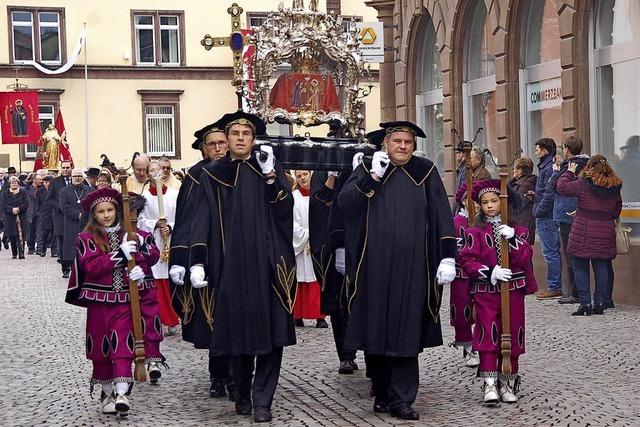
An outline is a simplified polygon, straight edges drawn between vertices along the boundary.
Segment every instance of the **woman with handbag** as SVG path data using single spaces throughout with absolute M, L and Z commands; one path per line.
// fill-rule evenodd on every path
M 559 195 L 578 198 L 578 205 L 569 238 L 568 253 L 574 257 L 574 268 L 580 306 L 572 315 L 604 314 L 604 306 L 609 294 L 609 261 L 616 257 L 616 220 L 620 214 L 622 206 L 621 192 L 622 180 L 613 170 L 603 155 L 595 155 L 588 162 L 579 177 L 574 176 L 578 164 L 570 161 L 567 171 L 558 178 L 557 191 Z M 593 267 L 595 282 L 594 305 L 592 310 L 590 290 L 589 264 Z

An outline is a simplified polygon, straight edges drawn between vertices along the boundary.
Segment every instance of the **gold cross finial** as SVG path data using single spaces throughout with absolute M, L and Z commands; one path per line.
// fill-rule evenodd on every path
M 227 13 L 231 16 L 231 21 L 232 33 L 227 37 L 213 37 L 207 33 L 201 41 L 201 45 L 207 50 L 210 50 L 214 47 L 221 47 L 225 46 L 231 48 L 233 55 L 233 76 L 232 85 L 237 87 L 242 85 L 243 69 L 242 53 L 245 45 L 249 44 L 249 42 L 240 30 L 240 17 L 243 12 L 243 8 L 236 3 L 234 3 L 227 9 Z

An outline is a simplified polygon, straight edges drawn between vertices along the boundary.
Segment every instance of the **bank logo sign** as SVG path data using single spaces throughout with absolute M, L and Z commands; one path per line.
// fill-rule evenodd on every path
M 528 111 L 537 111 L 556 108 L 560 107 L 562 103 L 562 93 L 561 78 L 555 78 L 527 84 L 527 101 Z
M 382 62 L 384 61 L 384 50 L 383 27 L 383 23 L 379 22 L 355 22 L 354 24 L 358 31 L 361 40 L 360 51 L 364 60 L 371 63 Z

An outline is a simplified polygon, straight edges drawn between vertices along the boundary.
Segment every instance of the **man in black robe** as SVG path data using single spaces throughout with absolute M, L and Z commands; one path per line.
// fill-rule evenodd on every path
M 258 117 L 241 111 L 226 115 L 218 122 L 224 127 L 230 152 L 223 158 L 208 165 L 203 169 L 195 202 L 196 210 L 191 232 L 190 261 L 190 278 L 193 288 L 200 288 L 212 282 L 214 294 L 213 325 L 210 350 L 212 355 L 229 355 L 236 387 L 236 413 L 248 416 L 254 407 L 254 422 L 267 422 L 271 420 L 271 405 L 278 381 L 284 346 L 295 344 L 295 332 L 292 314 L 296 288 L 295 259 L 293 249 L 293 198 L 282 168 L 275 161 L 271 147 L 262 146 L 258 152 L 252 152 L 255 135 L 265 134 L 265 125 Z
M 227 143 L 223 128 L 217 122 L 206 126 L 194 133 L 196 138 L 191 147 L 200 150 L 203 158 L 188 170 L 179 191 L 170 251 L 170 274 L 172 286 L 172 303 L 174 310 L 180 315 L 182 326 L 182 336 L 185 341 L 190 342 L 198 349 L 209 349 L 212 329 L 213 289 L 212 282 L 203 288 L 194 290 L 185 271 L 189 265 L 189 246 L 191 242 L 191 228 L 194 217 L 196 195 L 203 168 L 212 161 L 222 158 L 227 153 Z M 230 401 L 234 399 L 234 386 L 230 373 L 229 356 L 209 356 L 210 396 L 215 398 L 226 397 L 225 384 L 229 392 Z
M 63 215 L 64 231 L 60 256 L 63 274 L 63 278 L 68 278 L 70 273 L 71 268 L 76 255 L 76 240 L 78 235 L 86 225 L 87 219 L 83 212 L 82 202 L 92 190 L 90 186 L 83 183 L 84 177 L 81 169 L 73 169 L 71 173 L 71 185 L 61 188 L 59 195 L 59 205 Z
M 381 123 L 386 133 L 383 143 L 384 151 L 375 152 L 369 169 L 363 162 L 356 168 L 338 196 L 338 204 L 344 214 L 346 254 L 346 288 L 350 314 L 345 341 L 345 350 L 363 349 L 367 355 L 367 370 L 376 396 L 374 406 L 374 412 L 390 412 L 395 418 L 416 420 L 420 415 L 411 407 L 416 398 L 419 380 L 418 355 L 425 347 L 440 346 L 442 341 L 439 313 L 442 291 L 441 284 L 448 283 L 455 277 L 455 265 L 456 241 L 447 196 L 438 171 L 430 160 L 412 156 L 416 146 L 416 136 L 426 137 L 422 129 L 409 122 Z
M 61 171 L 59 176 L 53 179 L 51 185 L 53 189 L 52 193 L 48 194 L 50 204 L 55 206 L 54 212 L 53 214 L 54 236 L 56 248 L 56 256 L 58 257 L 58 261 L 61 262 L 62 247 L 64 232 L 64 218 L 59 203 L 59 194 L 62 188 L 71 185 L 71 171 L 72 167 L 70 161 L 63 161 L 60 163 Z M 62 270 L 65 271 L 64 265 Z M 53 251 L 52 252 L 52 256 L 54 256 Z

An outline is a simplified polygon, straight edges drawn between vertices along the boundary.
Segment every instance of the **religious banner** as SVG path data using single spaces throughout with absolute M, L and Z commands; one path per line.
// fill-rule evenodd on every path
M 288 73 L 281 76 L 276 82 L 270 94 L 270 104 L 272 108 L 280 108 L 290 112 L 308 111 L 325 112 L 340 111 L 341 107 L 338 99 L 336 87 L 332 77 L 329 75 L 302 73 Z
M 16 91 L 14 92 L 0 92 L 0 126 L 2 137 L 2 144 L 32 144 L 36 142 L 40 136 L 41 132 L 39 121 L 39 110 L 38 93 L 35 91 Z

